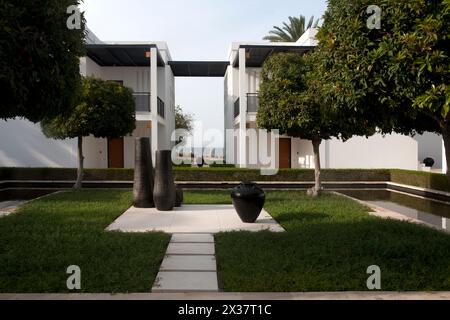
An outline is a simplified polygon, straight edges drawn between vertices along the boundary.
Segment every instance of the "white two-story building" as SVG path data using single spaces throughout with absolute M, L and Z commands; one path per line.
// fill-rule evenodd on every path
M 175 99 L 174 76 L 168 63 L 172 60 L 167 45 L 163 42 L 106 43 L 99 40 L 93 33 L 89 31 L 86 41 L 87 56 L 82 58 L 80 62 L 80 73 L 86 76 L 94 76 L 105 80 L 118 82 L 133 90 L 136 104 L 136 128 L 132 135 L 116 139 L 102 139 L 91 137 L 86 137 L 83 142 L 86 168 L 134 168 L 134 141 L 136 137 L 150 137 L 153 151 L 159 149 L 169 149 L 173 146 L 170 141 L 170 135 L 175 127 L 174 112 Z M 23 119 L 0 121 L 0 166 L 27 167 L 76 167 L 77 153 L 77 144 L 75 139 L 69 139 L 64 141 L 48 139 L 43 135 L 39 124 L 35 124 Z

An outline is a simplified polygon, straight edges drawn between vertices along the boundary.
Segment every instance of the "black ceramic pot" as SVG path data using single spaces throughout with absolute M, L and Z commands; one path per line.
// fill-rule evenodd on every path
M 171 150 L 164 150 L 162 151 L 157 151 L 155 159 L 155 180 L 154 185 L 153 198 L 156 208 L 161 211 L 172 211 L 175 205 L 176 195 L 176 191 L 173 176 L 172 169 Z
M 176 185 L 176 196 L 175 207 L 181 207 L 183 202 L 183 190 L 180 186 Z
M 254 183 L 248 182 L 244 182 L 239 185 L 232 190 L 231 196 L 233 205 L 239 216 L 243 222 L 248 223 L 253 223 L 256 221 L 262 210 L 265 202 L 265 192 Z
M 136 138 L 135 143 L 135 166 L 134 175 L 133 198 L 134 206 L 138 208 L 150 208 L 154 207 L 153 194 L 153 188 L 154 184 L 153 177 L 153 168 L 151 155 L 150 142 L 150 138 Z

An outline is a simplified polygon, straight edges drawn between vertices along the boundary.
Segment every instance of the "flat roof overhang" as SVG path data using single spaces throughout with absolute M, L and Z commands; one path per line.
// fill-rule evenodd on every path
M 157 48 L 155 44 L 86 44 L 87 56 L 100 66 L 104 67 L 108 66 L 139 67 L 150 67 L 150 59 L 146 54 L 153 48 Z M 165 64 L 158 50 L 157 62 L 158 60 L 158 66 L 164 66 Z
M 260 68 L 262 66 L 269 56 L 275 53 L 286 52 L 292 52 L 296 53 L 303 54 L 312 50 L 316 47 L 312 46 L 306 46 L 284 45 L 272 45 L 269 44 L 265 45 L 241 45 L 238 47 L 246 50 L 246 67 Z M 239 55 L 237 55 L 233 63 L 233 67 L 239 67 Z
M 169 64 L 175 77 L 224 77 L 227 69 L 230 63 L 227 61 L 171 61 L 167 64 Z

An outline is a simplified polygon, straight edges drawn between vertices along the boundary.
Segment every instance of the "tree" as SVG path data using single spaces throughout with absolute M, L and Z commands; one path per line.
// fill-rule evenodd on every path
M 332 109 L 322 103 L 320 97 L 317 93 L 320 84 L 315 76 L 314 64 L 318 57 L 314 55 L 304 56 L 294 53 L 280 53 L 271 56 L 264 64 L 262 70 L 259 97 L 260 105 L 257 116 L 257 123 L 258 127 L 270 130 L 277 129 L 283 134 L 294 137 L 311 140 L 313 147 L 315 163 L 315 185 L 310 191 L 312 195 L 317 196 L 321 189 L 320 145 L 323 140 L 338 137 L 340 133 L 339 122 L 334 114 Z
M 47 117 L 53 117 L 63 112 L 70 106 L 74 104 L 80 83 L 79 58 L 84 55 L 84 43 L 85 23 L 83 15 L 80 16 L 80 29 L 69 30 L 66 23 L 70 16 L 67 12 L 69 6 L 79 4 L 80 0 L 43 0 L 38 2 L 31 0 L 18 1 L 2 0 L 0 4 L 0 90 L 2 94 L 2 100 L 0 106 L 0 119 L 23 117 L 33 122 L 38 122 Z
M 283 22 L 283 27 L 273 26 L 274 30 L 269 31 L 269 35 L 264 37 L 263 40 L 267 40 L 271 42 L 295 42 L 304 34 L 306 30 L 312 27 L 317 27 L 319 20 L 314 21 L 314 16 L 311 17 L 307 25 L 306 24 L 305 16 L 301 15 L 298 17 L 289 17 L 289 23 Z
M 336 102 L 336 107 L 341 110 L 352 109 L 363 115 L 372 125 L 376 125 L 381 133 L 419 134 L 428 131 L 442 134 L 446 149 L 447 163 L 450 164 L 450 91 L 449 86 L 450 64 L 448 47 L 450 32 L 450 0 L 423 1 L 419 0 L 402 1 L 390 0 L 330 0 L 323 24 L 318 35 L 319 45 L 318 50 L 329 58 L 323 65 L 324 76 L 331 85 L 327 95 Z M 367 14 L 369 5 L 377 5 L 381 10 L 381 22 L 380 29 L 367 27 L 374 12 Z M 447 174 L 450 181 L 450 168 Z
M 191 132 L 193 128 L 193 118 L 192 114 L 184 113 L 182 109 L 178 104 L 175 108 L 175 128 L 178 129 L 184 129 L 188 131 L 189 132 Z
M 106 81 L 92 77 L 89 77 L 82 80 L 82 94 L 78 105 L 64 114 L 51 119 L 45 119 L 41 124 L 42 130 L 47 137 L 58 139 L 78 138 L 78 165 L 77 180 L 74 188 L 81 188 L 82 184 L 84 165 L 83 146 L 83 137 L 91 135 L 97 138 L 117 138 L 132 133 L 135 128 L 135 102 L 132 94 L 132 90 L 121 85 L 115 82 Z

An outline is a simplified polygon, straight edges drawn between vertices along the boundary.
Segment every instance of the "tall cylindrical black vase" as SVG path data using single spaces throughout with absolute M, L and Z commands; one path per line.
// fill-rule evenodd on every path
M 134 177 L 133 198 L 134 206 L 138 208 L 150 208 L 154 207 L 153 194 L 154 181 L 153 180 L 153 169 L 151 153 L 150 140 L 149 138 L 136 138 L 135 143 L 135 162 Z
M 169 150 L 156 151 L 155 166 L 155 181 L 153 193 L 153 197 L 156 208 L 161 211 L 172 211 L 175 205 L 176 195 L 176 190 L 173 177 L 172 168 L 171 151 Z

